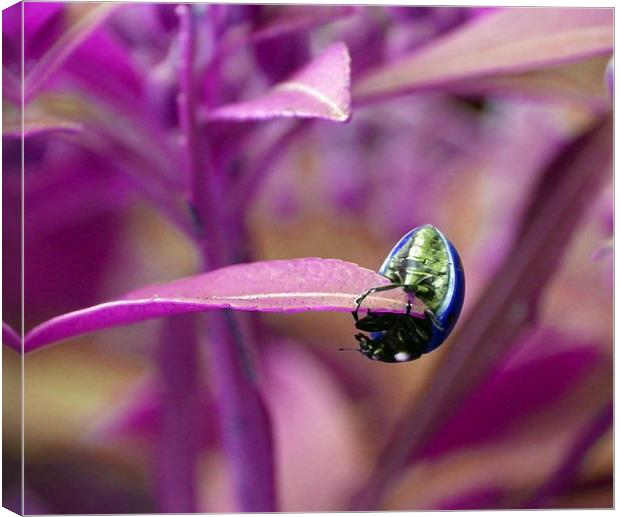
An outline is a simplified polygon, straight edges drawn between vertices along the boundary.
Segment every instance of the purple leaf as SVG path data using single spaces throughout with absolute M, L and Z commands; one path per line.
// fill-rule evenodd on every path
M 488 443 L 500 438 L 518 426 L 523 424 L 562 398 L 589 375 L 600 362 L 601 358 L 595 346 L 572 346 L 566 351 L 567 343 L 561 341 L 561 337 L 550 332 L 546 332 L 536 336 L 528 346 L 533 350 L 549 347 L 551 341 L 559 341 L 559 352 L 536 358 L 514 367 L 494 371 L 468 398 L 459 408 L 447 425 L 441 427 L 425 448 L 422 455 L 427 458 L 437 456 L 457 448 L 479 443 Z
M 9 325 L 2 321 L 2 342 L 3 344 L 20 353 L 21 353 L 22 347 L 21 338 L 16 331 L 12 329 Z
M 310 60 L 308 33 L 297 32 L 284 35 L 280 37 L 258 42 L 254 45 L 253 52 L 254 59 L 262 71 L 271 83 L 277 83 L 283 81 Z
M 613 102 L 614 84 L 614 60 L 613 56 L 608 62 L 605 71 L 605 81 L 608 93 Z
M 148 286 L 132 292 L 117 300 L 58 316 L 34 328 L 27 336 L 25 342 L 25 351 L 31 351 L 53 342 L 96 330 L 180 313 L 229 308 L 239 310 L 272 312 L 331 311 L 349 312 L 355 307 L 354 300 L 368 288 L 388 284 L 388 280 L 376 273 L 351 263 L 336 259 L 300 258 L 298 259 L 269 261 L 235 265 L 166 283 Z M 406 296 L 400 288 L 368 297 L 363 304 L 365 308 L 386 312 L 404 312 L 406 308 Z M 420 301 L 413 305 L 412 315 L 423 317 L 423 308 Z
M 59 118 L 52 116 L 36 118 L 24 121 L 23 133 L 25 138 L 39 134 L 59 131 L 68 132 L 76 132 L 82 129 L 81 124 Z M 13 138 L 21 138 L 22 134 L 22 130 L 21 121 L 9 121 L 3 125 L 2 136 Z
M 149 376 L 131 388 L 125 395 L 122 402 L 111 411 L 102 415 L 86 433 L 86 438 L 89 442 L 96 443 L 100 441 L 112 443 L 118 440 L 134 440 L 143 442 L 146 446 L 157 447 L 157 440 L 161 432 L 164 418 L 162 404 L 165 394 L 156 377 Z M 215 423 L 217 419 L 216 407 L 207 389 L 200 389 L 200 395 L 198 416 L 200 422 L 197 426 L 200 432 L 200 448 L 211 448 L 220 442 Z
M 227 105 L 215 109 L 208 117 L 212 120 L 244 121 L 270 119 L 281 117 L 319 118 L 343 122 L 350 118 L 350 57 L 346 46 L 342 43 L 335 43 L 329 47 L 317 58 L 287 80 L 276 85 L 264 95 L 254 100 Z
M 527 498 L 520 508 L 545 508 L 548 499 L 561 493 L 570 491 L 571 486 L 579 476 L 587 456 L 595 445 L 613 426 L 613 402 L 611 400 L 599 409 L 596 413 L 568 447 L 566 455 L 552 476 L 532 496 Z
M 529 8 L 507 8 L 478 17 L 440 40 L 387 65 L 369 73 L 354 84 L 353 93 L 355 101 L 444 86 L 463 81 L 496 75 L 515 74 L 611 53 L 613 49 L 613 11 L 609 9 Z
M 21 57 L 22 51 L 22 11 L 24 4 L 20 2 L 5 8 L 2 12 L 2 40 L 3 44 L 2 55 L 2 93 L 3 99 L 10 99 L 16 104 L 21 105 L 21 65 L 22 61 Z
M 509 492 L 505 487 L 499 486 L 491 486 L 487 487 L 481 487 L 461 493 L 430 508 L 434 510 L 448 511 L 457 510 L 474 510 L 493 509 L 495 510 L 506 507 L 506 501 L 508 501 Z
M 283 5 L 269 11 L 264 9 L 260 11 L 260 15 L 267 19 L 260 20 L 254 31 L 249 37 L 249 41 L 254 42 L 262 41 L 300 31 L 308 31 L 312 28 L 352 14 L 356 11 L 356 6 L 350 6 L 325 5 L 317 6 L 304 5 L 287 6 Z M 266 16 L 265 12 L 269 12 Z
M 76 14 L 75 21 L 55 42 L 30 70 L 25 79 L 25 99 L 30 99 L 40 90 L 53 75 L 67 58 L 94 29 L 105 20 L 110 13 L 117 8 L 119 4 L 95 3 L 94 4 L 75 5 Z
M 600 79 L 608 61 L 606 56 L 586 60 L 538 70 L 527 71 L 522 73 L 506 75 L 498 74 L 457 83 L 451 89 L 455 92 L 474 95 L 499 94 L 524 98 L 536 98 L 554 100 L 561 98 L 572 101 L 581 102 L 594 109 L 606 109 L 609 105 L 609 96 L 604 84 Z
M 302 31 L 308 32 L 313 28 L 353 14 L 360 9 L 354 6 L 309 6 L 296 5 L 292 6 L 281 5 L 276 7 L 272 6 L 266 7 L 254 6 L 253 12 L 248 10 L 248 15 L 253 18 L 254 26 L 249 34 L 245 32 L 239 33 L 230 32 L 226 36 L 226 40 L 221 42 L 219 52 L 222 57 L 231 53 L 249 44 L 254 44 L 293 34 Z
M 308 59 L 310 30 L 319 25 L 324 25 L 339 18 L 353 14 L 357 8 L 351 6 L 279 6 L 275 8 L 259 8 L 255 10 L 253 30 L 247 37 L 247 43 L 254 43 L 254 56 L 258 65 L 272 82 L 282 81 Z M 236 45 L 245 43 L 243 38 L 236 38 Z
M 138 111 L 132 115 L 139 113 L 138 107 L 142 107 L 141 99 L 142 91 L 142 85 L 145 78 L 138 73 L 128 49 L 110 29 L 111 22 L 103 26 L 94 28 L 76 47 L 74 52 L 68 56 L 63 64 L 63 70 L 80 80 L 82 87 L 88 94 L 89 98 L 96 96 L 108 102 L 116 104 L 123 109 L 131 112 Z M 101 70 L 105 70 L 105 74 L 101 74 Z

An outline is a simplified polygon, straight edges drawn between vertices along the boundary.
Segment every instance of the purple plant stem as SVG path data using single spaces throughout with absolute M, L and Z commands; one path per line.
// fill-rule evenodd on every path
M 248 332 L 241 333 L 244 321 L 230 312 L 219 311 L 206 317 L 209 334 L 209 372 L 213 381 L 219 413 L 224 447 L 231 465 L 233 488 L 239 512 L 276 512 L 275 480 L 271 423 L 257 385 L 256 375 L 248 355 Z M 180 119 L 185 138 L 185 146 L 192 187 L 192 203 L 197 217 L 197 238 L 203 258 L 204 270 L 210 270 L 227 264 L 226 245 L 229 239 L 234 241 L 234 236 L 226 235 L 236 227 L 228 225 L 221 205 L 224 198 L 222 179 L 215 168 L 198 154 L 194 80 L 194 49 L 196 38 L 192 9 L 188 6 L 179 6 L 181 25 L 181 93 L 179 99 Z
M 194 59 L 196 39 L 195 28 L 191 6 L 181 5 L 176 9 L 180 20 L 179 36 L 180 56 L 180 90 L 178 98 L 178 107 L 179 119 L 182 132 L 182 144 L 184 153 L 186 170 L 193 182 L 192 189 L 192 202 L 196 210 L 199 205 L 198 200 L 200 189 L 196 187 L 201 175 L 197 145 L 197 125 L 195 116 L 196 104 L 196 94 L 194 82 Z
M 277 512 L 275 489 L 275 476 L 273 442 L 270 418 L 258 387 L 254 365 L 250 353 L 250 333 L 247 329 L 249 321 L 230 311 L 218 311 L 207 318 L 211 338 L 209 353 L 209 370 L 213 381 L 220 420 L 222 438 L 232 472 L 234 493 L 237 501 L 237 510 L 241 512 Z
M 210 59 L 206 65 L 206 72 L 203 76 L 202 91 L 203 95 L 202 100 L 203 107 L 210 110 L 219 104 L 220 92 L 221 69 L 224 62 L 225 56 L 218 52 L 222 38 L 225 33 L 218 19 L 218 12 L 222 6 L 210 4 L 207 13 L 209 30 L 202 33 L 207 35 L 209 41 L 208 45 L 213 49 L 211 54 Z
M 199 450 L 200 415 L 198 370 L 199 360 L 198 342 L 196 332 L 196 318 L 194 314 L 184 314 L 169 317 L 164 320 L 158 357 L 162 391 L 162 413 L 158 452 L 155 465 L 156 482 L 159 511 L 169 513 L 189 513 L 197 511 L 195 482 L 196 470 L 196 460 Z
M 460 326 L 456 339 L 449 348 L 419 403 L 415 400 L 407 410 L 380 454 L 369 478 L 350 503 L 353 509 L 368 511 L 378 506 L 384 493 L 399 475 L 420 453 L 433 434 L 477 383 L 506 352 L 521 333 L 527 330 L 535 317 L 539 300 L 545 286 L 552 276 L 582 215 L 606 178 L 607 167 L 612 165 L 612 124 L 610 118 L 605 118 L 561 151 L 548 167 L 524 217 L 525 224 L 510 253 L 467 319 Z
M 585 457 L 595 444 L 611 427 L 613 423 L 613 400 L 599 410 L 569 448 L 566 456 L 555 472 L 528 500 L 519 506 L 527 509 L 544 508 L 547 500 L 556 495 L 568 491 L 577 478 Z
M 174 513 L 196 513 L 196 464 L 198 448 L 197 425 L 196 419 L 201 410 L 198 393 L 199 387 L 197 367 L 199 358 L 198 349 L 198 337 L 194 329 L 195 321 L 193 314 L 171 316 L 165 322 L 162 332 L 158 362 L 163 392 L 162 403 L 162 421 L 157 459 L 155 463 L 155 478 L 159 511 Z M 192 86 L 189 76 L 192 72 L 194 37 L 188 6 L 179 6 L 179 13 L 181 24 L 179 37 L 181 50 L 181 91 L 179 97 L 179 112 L 184 139 L 184 148 L 188 171 L 192 174 L 196 170 L 195 131 L 189 111 L 194 109 Z

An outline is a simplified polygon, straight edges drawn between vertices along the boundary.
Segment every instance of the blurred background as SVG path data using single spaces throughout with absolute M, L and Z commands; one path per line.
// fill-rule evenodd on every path
M 456 410 L 443 418 L 421 449 L 394 474 L 378 499 L 378 510 L 611 507 L 612 503 L 611 413 L 606 410 L 612 396 L 612 173 L 606 156 L 592 160 L 592 173 L 601 175 L 585 201 L 557 201 L 563 186 L 562 170 L 547 190 L 549 163 L 611 110 L 611 50 L 567 57 L 571 67 L 562 62 L 537 64 L 526 82 L 521 68 L 479 84 L 470 77 L 461 84 L 447 82 L 369 100 L 355 95 L 356 84 L 409 56 L 425 51 L 501 13 L 501 9 L 379 7 L 196 5 L 191 8 L 196 25 L 197 121 L 229 194 L 231 247 L 238 262 L 313 256 L 342 259 L 376 270 L 396 241 L 411 228 L 428 222 L 440 228 L 460 251 L 468 287 L 461 322 L 443 347 L 417 361 L 399 365 L 377 363 L 336 349 L 354 345 L 351 315 L 338 313 L 262 314 L 255 317 L 255 349 L 261 392 L 273 423 L 277 495 L 281 511 L 343 511 L 372 478 L 400 423 L 442 377 L 447 357 L 481 318 L 477 303 L 498 288 L 497 275 L 508 261 L 532 259 L 529 251 L 518 246 L 521 229 L 537 227 L 547 202 L 566 203 L 566 226 L 545 229 L 567 236 L 551 272 L 540 275 L 537 268 L 545 253 L 527 263 L 540 290 L 536 313 L 508 339 L 483 345 L 500 351 L 474 385 L 460 393 Z M 181 59 L 179 13 L 173 4 L 25 3 L 25 74 L 33 73 L 25 117 L 25 331 L 54 316 L 106 301 L 142 286 L 198 273 L 202 267 L 199 247 L 192 237 L 177 102 Z M 163 387 L 156 359 L 163 322 L 156 320 L 90 334 L 37 351 L 25 357 L 25 508 L 28 513 L 123 513 L 160 511 L 156 481 Z M 351 57 L 352 117 L 347 123 L 291 118 L 209 122 L 208 115 L 215 107 L 255 98 L 304 67 L 332 42 L 345 42 Z M 19 96 L 6 79 L 3 88 L 3 321 L 20 330 L 20 179 Z M 196 460 L 196 510 L 212 512 L 237 511 L 228 458 L 223 449 L 204 348 L 200 351 L 200 445 Z M 19 498 L 19 356 L 4 346 L 4 504 L 14 508 Z M 20 77 L 20 5 L 3 11 L 3 73 Z M 506 296 L 520 299 L 524 282 L 516 282 Z M 259 178 L 251 189 L 240 188 L 251 174 Z M 559 26 L 569 10 L 555 9 Z

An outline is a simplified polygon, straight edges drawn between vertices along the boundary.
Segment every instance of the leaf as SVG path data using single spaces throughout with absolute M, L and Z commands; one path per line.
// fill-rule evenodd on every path
M 319 6 L 305 5 L 281 5 L 268 12 L 264 5 L 261 14 L 266 11 L 265 20 L 260 23 L 248 37 L 249 42 L 255 43 L 300 31 L 308 31 L 313 28 L 355 13 L 357 6 L 335 5 L 323 5 Z
M 510 493 L 505 486 L 494 486 L 478 487 L 458 494 L 431 507 L 432 510 L 450 511 L 455 510 L 474 510 L 479 511 L 489 509 L 495 510 L 504 509 Z M 505 509 L 513 509 L 509 507 Z
M 235 265 L 162 284 L 151 285 L 132 292 L 117 300 L 58 316 L 32 329 L 25 338 L 25 351 L 31 351 L 53 342 L 97 330 L 175 314 L 213 309 L 227 309 L 272 312 L 329 311 L 350 312 L 354 307 L 356 298 L 367 289 L 390 283 L 386 278 L 355 264 L 335 259 L 299 258 L 288 260 L 278 260 Z M 370 296 L 364 301 L 364 308 L 382 312 L 404 312 L 406 308 L 406 296 L 399 288 Z M 412 315 L 423 317 L 423 307 L 419 301 L 412 307 Z
M 254 25 L 249 33 L 245 31 L 231 31 L 225 34 L 217 50 L 222 58 L 250 44 L 254 44 L 296 34 L 303 31 L 307 33 L 318 26 L 322 26 L 338 19 L 355 14 L 360 8 L 355 6 L 333 6 L 323 5 L 319 6 L 305 5 L 280 5 L 276 6 L 261 6 L 258 10 L 258 19 L 255 18 Z
M 556 100 L 560 98 L 583 103 L 595 109 L 606 109 L 609 105 L 609 94 L 602 79 L 608 59 L 606 56 L 586 60 L 543 69 L 508 75 L 495 75 L 475 79 L 454 85 L 451 89 L 456 92 L 470 94 L 500 94 L 517 95 L 523 97 Z
M 432 88 L 439 88 L 462 81 L 492 76 L 521 73 L 611 53 L 613 49 L 613 11 L 608 9 L 534 8 L 508 8 L 486 14 L 450 33 L 445 37 L 400 59 L 369 73 L 354 84 L 353 94 L 356 101 Z
M 605 81 L 609 98 L 613 101 L 614 87 L 614 77 L 615 73 L 614 58 L 613 55 L 608 62 L 606 67 L 605 74 Z
M 99 25 L 121 4 L 115 3 L 93 3 L 74 6 L 76 17 L 71 25 L 58 39 L 31 69 L 25 79 L 25 99 L 27 100 L 33 97 L 46 83 L 54 74 L 67 58 L 91 33 Z
M 329 47 L 318 57 L 295 74 L 288 80 L 276 85 L 265 94 L 254 100 L 221 106 L 210 113 L 208 119 L 213 120 L 242 121 L 262 120 L 282 117 L 319 118 L 343 122 L 350 118 L 350 57 L 346 46 L 342 43 L 335 43 Z
M 51 116 L 50 117 L 33 119 L 24 121 L 23 134 L 25 138 L 35 135 L 43 133 L 63 131 L 64 132 L 76 132 L 82 129 L 81 124 Z M 3 126 L 3 136 L 13 138 L 21 138 L 22 134 L 21 122 L 7 121 Z
M 497 369 L 469 395 L 449 421 L 448 425 L 442 426 L 424 448 L 422 455 L 427 458 L 441 455 L 456 448 L 470 447 L 475 444 L 486 443 L 502 438 L 512 430 L 526 424 L 551 405 L 559 400 L 590 376 L 596 365 L 601 365 L 601 358 L 595 345 L 567 343 L 565 338 L 552 332 L 537 334 L 528 346 L 533 350 L 539 350 L 555 344 L 556 352 L 538 357 L 513 367 Z
M 20 353 L 22 349 L 21 343 L 21 339 L 17 332 L 4 322 L 2 322 L 2 342 L 3 344 Z
M 530 496 L 519 506 L 525 508 L 545 508 L 552 498 L 563 493 L 570 493 L 576 482 L 582 475 L 587 457 L 600 439 L 613 428 L 614 420 L 614 401 L 610 398 L 609 402 L 605 403 L 593 416 L 568 447 L 566 454 L 554 473 Z
M 2 101 L 9 100 L 21 106 L 21 79 L 22 61 L 21 57 L 22 51 L 22 12 L 24 5 L 21 1 L 11 6 L 5 7 L 2 11 L 2 39 L 3 43 L 2 60 Z M 3 106 L 3 116 L 4 114 L 4 104 Z

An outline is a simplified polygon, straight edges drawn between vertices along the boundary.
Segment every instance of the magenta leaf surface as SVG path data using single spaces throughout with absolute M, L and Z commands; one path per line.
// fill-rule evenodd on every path
M 582 103 L 596 110 L 607 110 L 609 105 L 609 96 L 605 86 L 600 79 L 604 72 L 608 57 L 601 56 L 593 58 L 537 70 L 530 70 L 525 72 L 512 74 L 498 74 L 461 81 L 450 86 L 450 91 L 463 94 L 483 94 L 517 96 L 521 98 L 535 98 L 556 100 L 561 99 Z
M 390 283 L 388 279 L 355 264 L 335 259 L 309 258 L 268 261 L 235 265 L 161 284 L 151 285 L 132 292 L 119 299 L 55 317 L 31 330 L 25 338 L 25 351 L 31 351 L 57 341 L 92 331 L 170 315 L 214 309 L 227 309 L 272 312 L 331 311 L 347 312 L 353 310 L 356 298 L 369 288 Z M 407 297 L 399 288 L 370 296 L 364 301 L 364 308 L 382 312 L 405 312 Z M 422 303 L 416 300 L 411 314 L 423 317 Z
M 514 9 L 498 10 L 481 17 L 422 49 L 368 73 L 354 85 L 353 94 L 356 100 L 379 97 L 443 86 L 490 76 L 522 73 L 611 53 L 613 49 L 613 11 L 609 9 L 584 9 L 520 8 Z
M 327 48 L 322 54 L 289 79 L 276 85 L 265 94 L 254 100 L 226 105 L 216 109 L 208 116 L 212 120 L 246 121 L 270 119 L 282 117 L 319 118 L 342 122 L 347 121 L 350 117 L 350 58 L 347 47 L 342 43 L 335 43 Z
M 220 55 L 230 54 L 250 44 L 255 44 L 305 31 L 309 31 L 319 26 L 354 14 L 360 8 L 355 6 L 337 5 L 330 6 L 326 5 L 317 6 L 309 5 L 282 5 L 266 14 L 261 13 L 261 17 L 252 28 L 251 32 L 231 33 L 226 41 L 222 41 L 219 51 Z
M 326 23 L 355 13 L 356 7 L 343 5 L 321 5 L 320 7 L 309 5 L 303 5 L 287 6 L 283 5 L 281 8 L 272 12 L 272 16 L 263 23 L 258 25 L 248 39 L 253 43 L 267 39 L 281 36 L 299 31 L 307 31 L 318 25 Z
M 5 345 L 18 352 L 21 352 L 21 339 L 17 332 L 14 329 L 4 322 L 2 322 L 2 343 Z
M 42 88 L 71 54 L 119 5 L 115 3 L 95 3 L 91 4 L 83 4 L 75 7 L 74 21 L 32 68 L 25 78 L 25 100 L 30 99 Z
M 35 118 L 24 121 L 23 130 L 23 134 L 25 138 L 36 135 L 45 133 L 62 131 L 65 132 L 76 132 L 82 130 L 81 124 L 51 116 L 47 117 Z M 21 138 L 22 134 L 22 128 L 21 121 L 10 121 L 4 125 L 2 133 L 4 137 L 17 138 Z
M 441 427 L 420 453 L 424 458 L 440 455 L 457 448 L 498 440 L 537 414 L 561 400 L 572 388 L 587 379 L 597 365 L 602 363 L 595 345 L 569 343 L 563 336 L 547 331 L 530 338 L 532 349 L 546 347 L 551 341 L 558 350 L 548 355 L 542 355 L 517 366 L 499 368 L 493 372 L 473 390 L 449 420 L 447 425 Z M 510 405 L 505 404 L 510 399 Z

